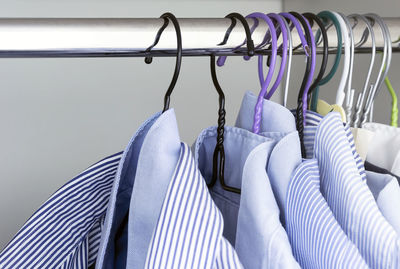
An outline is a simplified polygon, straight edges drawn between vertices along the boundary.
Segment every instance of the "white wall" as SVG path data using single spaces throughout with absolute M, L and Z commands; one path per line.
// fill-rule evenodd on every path
M 123 149 L 139 125 L 148 117 L 162 108 L 163 96 L 171 78 L 174 66 L 174 58 L 156 58 L 151 65 L 146 65 L 141 58 L 99 59 L 0 59 L 0 183 L 0 249 L 6 244 L 35 210 L 61 185 L 91 164 L 108 155 Z M 0 17 L 157 17 L 169 10 L 179 17 L 222 17 L 235 10 L 245 15 L 254 11 L 276 12 L 281 10 L 280 0 L 258 1 L 180 1 L 74 0 L 63 1 L 41 0 L 2 0 L 0 11 Z M 180 77 L 172 97 L 171 106 L 175 107 L 182 139 L 191 144 L 202 129 L 215 124 L 217 119 L 217 95 L 211 82 L 208 58 L 184 58 Z M 228 125 L 233 123 L 245 90 L 258 91 L 257 61 L 245 62 L 238 57 L 228 59 L 224 68 L 218 70 L 220 82 L 226 94 Z
M 383 17 L 400 17 L 400 0 L 382 0 L 378 1 L 374 0 L 283 0 L 284 11 L 311 12 L 317 13 L 324 10 L 329 10 L 338 11 L 348 15 L 354 13 L 364 14 L 372 12 L 378 14 Z M 391 106 L 391 97 L 384 83 L 375 101 L 374 114 L 374 121 L 390 124 Z M 356 54 L 354 66 L 353 81 L 353 86 L 356 87 L 356 93 L 360 92 L 363 86 L 370 59 L 370 55 L 365 55 Z M 304 71 L 304 60 L 300 55 L 294 58 L 292 69 L 293 74 L 291 82 L 291 88 L 289 98 L 289 105 L 294 105 L 297 98 L 298 87 L 300 86 Z M 336 91 L 341 75 L 341 69 L 339 69 L 334 78 L 320 89 L 320 97 L 325 100 L 332 103 L 335 101 Z M 388 76 L 399 98 L 400 98 L 400 78 L 399 74 L 400 66 L 400 54 L 394 53 Z M 331 55 L 327 71 L 330 70 L 330 63 L 332 63 L 335 56 Z M 377 70 L 374 70 L 373 76 L 376 80 Z M 316 62 L 319 63 L 321 58 Z M 397 37 L 392 37 L 393 40 Z M 377 68 L 380 65 L 376 64 Z

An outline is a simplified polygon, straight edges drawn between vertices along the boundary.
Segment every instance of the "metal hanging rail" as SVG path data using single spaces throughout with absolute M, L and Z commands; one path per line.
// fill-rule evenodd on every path
M 142 57 L 146 55 L 143 51 L 153 43 L 156 33 L 163 23 L 162 19 L 139 18 L 134 19 L 124 18 L 98 18 L 1 18 L 0 23 L 0 58 L 17 57 Z M 183 42 L 183 56 L 196 56 L 209 55 L 212 51 L 219 55 L 231 55 L 244 54 L 245 49 L 233 50 L 243 43 L 245 35 L 241 24 L 237 23 L 226 45 L 219 46 L 231 21 L 223 18 L 180 18 L 179 22 L 181 27 Z M 171 23 L 164 32 L 158 45 L 152 50 L 151 55 L 156 56 L 174 56 L 176 48 L 176 36 Z M 398 18 L 383 18 L 391 34 L 393 51 L 400 52 L 400 17 Z M 264 21 L 260 21 L 258 26 L 252 35 L 255 45 L 261 43 L 268 28 Z M 337 37 L 333 26 L 328 31 L 329 46 L 331 53 L 335 52 Z M 383 40 L 379 26 L 375 23 L 374 28 L 378 48 L 383 47 Z M 365 27 L 362 21 L 354 29 L 355 41 L 360 40 Z M 358 52 L 369 52 L 371 47 L 369 40 L 355 51 Z M 295 45 L 300 43 L 295 30 L 293 30 L 293 40 Z M 258 53 L 268 54 L 268 50 L 259 50 Z M 293 52 L 297 54 L 303 53 L 300 49 Z M 250 26 L 255 22 L 248 19 Z

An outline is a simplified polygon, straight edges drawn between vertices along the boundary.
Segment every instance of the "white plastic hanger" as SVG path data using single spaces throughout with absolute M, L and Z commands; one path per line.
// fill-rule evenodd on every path
M 346 95 L 344 90 L 346 86 L 349 73 L 350 65 L 350 41 L 349 32 L 347 28 L 347 26 L 344 20 L 341 15 L 336 12 L 332 12 L 337 18 L 340 24 L 344 43 L 344 65 L 341 79 L 337 90 L 336 99 L 336 104 L 340 106 L 342 106 Z
M 387 65 L 388 55 L 388 45 L 390 45 L 390 38 L 388 41 L 388 33 L 386 32 L 386 28 L 385 24 L 382 19 L 378 15 L 370 13 L 365 15 L 367 18 L 371 20 L 372 24 L 378 23 L 381 29 L 384 40 L 384 47 L 382 60 L 377 79 L 370 91 L 365 105 L 363 111 L 361 119 L 361 125 L 367 122 L 369 117 L 369 114 L 371 110 L 373 101 L 376 95 L 377 91 L 381 86 L 384 81 L 385 76 L 382 76 L 386 73 L 385 68 L 386 63 Z M 391 51 L 390 56 L 391 58 Z
M 371 38 L 372 47 L 371 48 L 371 58 L 369 68 L 367 74 L 362 91 L 358 95 L 355 111 L 355 115 L 354 115 L 352 123 L 352 127 L 360 127 L 359 124 L 363 107 L 364 99 L 367 93 L 372 72 L 376 54 L 376 47 L 375 34 L 371 25 L 369 21 L 365 16 L 357 14 L 352 14 L 347 17 L 355 19 L 355 23 L 354 28 L 358 23 L 358 19 L 361 19 L 365 23 L 367 28 L 364 33 L 360 42 L 360 46 L 367 41 L 368 37 L 367 30 Z M 351 99 L 351 106 L 353 106 L 353 99 Z M 352 95 L 354 99 L 354 89 Z
M 290 27 L 288 23 L 284 17 L 283 18 L 285 25 L 285 27 L 288 33 L 288 40 L 289 44 L 288 48 L 287 67 L 285 83 L 284 92 L 283 102 L 283 106 L 287 107 L 287 102 L 289 85 L 291 69 L 292 60 L 293 44 L 292 35 Z
M 352 109 L 352 105 L 354 97 L 354 90 L 352 87 L 352 79 L 354 64 L 355 48 L 355 44 L 353 32 L 351 25 L 348 18 L 343 14 L 339 13 L 342 17 L 346 24 L 349 35 L 350 41 L 350 62 L 349 73 L 347 82 L 346 99 L 345 105 L 346 117 L 346 121 L 349 125 L 351 123 Z

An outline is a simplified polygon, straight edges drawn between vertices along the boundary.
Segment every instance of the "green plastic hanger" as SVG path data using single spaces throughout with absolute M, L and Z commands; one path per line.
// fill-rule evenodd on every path
M 337 32 L 337 50 L 335 58 L 335 61 L 332 68 L 328 74 L 323 78 L 322 78 L 313 92 L 312 98 L 311 105 L 310 109 L 313 111 L 317 111 L 317 107 L 319 92 L 319 86 L 323 85 L 330 81 L 335 74 L 338 68 L 340 61 L 342 53 L 342 34 L 340 24 L 336 17 L 332 12 L 328 11 L 323 11 L 317 14 L 321 19 L 324 23 L 326 26 L 331 20 Z M 320 31 L 318 31 L 315 40 L 319 40 L 320 35 Z
M 391 120 L 391 126 L 396 127 L 398 127 L 398 106 L 397 95 L 387 75 L 384 80 L 386 86 L 392 98 Z M 385 64 L 384 70 L 386 71 L 386 66 Z M 382 54 L 381 51 L 380 54 Z
M 396 127 L 398 127 L 398 106 L 397 95 L 393 88 L 388 76 L 386 76 L 384 81 L 387 88 L 388 88 L 390 95 L 391 93 L 392 101 L 391 120 L 391 126 Z M 399 42 L 400 40 L 400 35 L 398 39 L 399 40 L 393 41 L 395 42 Z
M 398 106 L 397 95 L 393 88 L 391 83 L 388 77 L 386 76 L 384 81 L 388 89 L 390 94 L 391 94 L 392 100 L 391 120 L 391 126 L 398 127 Z

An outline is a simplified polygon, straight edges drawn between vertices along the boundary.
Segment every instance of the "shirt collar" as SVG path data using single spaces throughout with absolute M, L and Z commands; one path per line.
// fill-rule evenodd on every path
M 396 175 L 396 176 L 400 176 L 400 128 L 378 123 L 371 123 L 373 122 L 363 124 L 363 128 L 367 129 L 375 133 L 368 148 L 367 161 L 373 164 L 386 169 L 390 171 Z
M 296 131 L 296 126 L 294 117 L 290 111 L 283 106 L 277 103 L 265 99 L 263 100 L 262 119 L 260 133 L 269 132 L 273 132 L 288 133 Z M 251 131 L 253 126 L 254 118 L 254 109 L 257 102 L 257 98 L 252 92 L 248 91 L 245 95 L 243 99 L 239 113 L 237 118 L 235 126 Z
M 302 161 L 300 144 L 299 137 L 297 132 L 292 132 L 280 140 L 275 146 L 271 153 L 268 164 L 267 168 L 267 172 L 269 176 L 271 183 L 273 189 L 281 212 L 285 212 L 285 207 L 287 200 L 287 192 L 292 178 L 292 174 L 295 169 L 300 165 Z M 281 215 L 281 222 L 284 223 L 284 217 L 285 216 Z
M 266 172 L 268 158 L 275 144 L 281 137 L 272 138 L 261 136 L 240 128 L 226 126 L 224 137 L 225 159 L 225 181 L 227 185 L 241 189 L 241 195 L 226 191 L 221 186 L 218 180 L 210 190 L 212 196 L 217 205 L 222 208 L 225 220 L 229 224 L 224 229 L 224 234 L 235 247 L 241 261 L 246 266 L 258 267 L 272 258 L 268 256 L 272 235 L 281 225 L 279 219 L 279 211 Z M 199 136 L 195 144 L 195 160 L 206 182 L 210 182 L 213 170 L 213 154 L 215 146 L 217 133 L 216 127 L 211 127 L 203 131 Z M 261 227 L 268 227 L 267 229 Z
M 279 104 L 268 100 L 263 100 L 263 105 L 260 135 L 269 136 L 275 133 L 281 134 L 281 139 L 277 143 L 271 152 L 267 167 L 267 173 L 279 207 L 282 213 L 286 202 L 286 193 L 291 179 L 291 175 L 294 170 L 301 162 L 301 154 L 299 138 L 296 129 L 295 119 L 291 111 Z M 251 131 L 254 118 L 254 108 L 258 99 L 252 92 L 247 92 L 244 97 L 236 123 L 237 126 Z M 315 124 L 319 122 L 321 117 L 315 113 L 308 113 L 306 119 Z M 283 217 L 281 214 L 281 220 L 283 224 Z
M 144 139 L 137 162 L 137 168 L 135 178 L 135 182 L 130 202 L 128 237 L 128 248 L 127 267 L 131 268 L 132 266 L 140 268 L 144 267 L 148 247 L 155 227 L 156 227 L 160 211 L 170 182 L 179 159 L 181 152 L 181 145 L 175 113 L 173 109 L 169 109 L 160 115 L 160 116 L 152 125 Z
M 160 113 L 156 113 L 141 125 L 137 131 L 132 137 L 122 155 L 115 178 L 107 208 L 106 218 L 100 244 L 96 263 L 99 268 L 114 266 L 115 242 L 114 243 L 115 236 L 119 228 L 123 228 L 120 220 L 127 214 L 128 210 L 129 202 L 132 191 L 132 187 L 134 182 L 134 171 L 136 170 L 137 158 L 145 136 L 151 127 L 160 117 Z M 127 237 L 127 232 L 124 232 L 120 237 Z
M 116 229 L 124 230 L 123 236 L 127 238 L 128 251 L 127 264 L 131 263 L 133 258 L 141 265 L 146 256 L 147 246 L 151 238 L 152 230 L 156 223 L 163 199 L 171 176 L 175 168 L 180 152 L 180 142 L 174 110 L 171 109 L 163 113 L 157 113 L 149 119 L 142 125 L 131 139 L 122 156 L 112 190 L 105 221 L 105 231 L 103 232 L 96 264 L 102 269 L 110 259 L 114 260 L 113 254 L 108 258 L 110 244 L 112 253 L 114 249 L 114 238 L 110 233 Z M 129 206 L 129 215 L 128 224 L 120 221 L 115 223 L 117 217 L 121 220 L 121 210 L 125 210 Z M 149 201 L 149 192 L 158 194 Z M 123 228 L 116 225 L 127 225 L 129 229 Z M 142 229 L 137 232 L 138 225 Z M 135 233 L 135 241 L 131 235 Z

